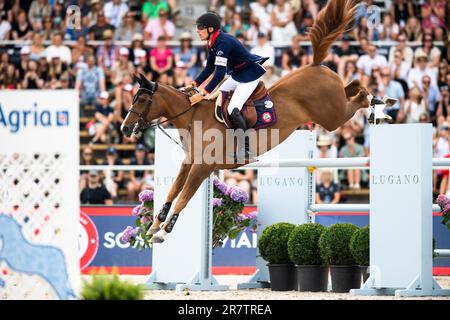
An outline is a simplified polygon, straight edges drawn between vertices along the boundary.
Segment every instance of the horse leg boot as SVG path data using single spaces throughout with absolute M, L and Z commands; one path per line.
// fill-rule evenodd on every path
M 249 150 L 249 139 L 248 135 L 244 135 L 244 142 L 242 146 L 243 141 L 238 136 L 237 150 L 236 154 L 236 159 L 238 162 L 242 162 L 245 160 L 250 160 L 251 156 Z M 231 114 L 230 114 L 235 130 L 242 129 L 245 134 L 248 128 L 246 121 L 238 108 L 234 108 Z
M 174 212 L 167 222 L 165 222 L 161 225 L 161 229 L 157 233 L 153 235 L 152 240 L 153 243 L 162 243 L 167 235 L 172 231 L 181 211 L 185 208 L 187 204 L 194 195 L 204 180 L 213 172 L 214 168 L 213 166 L 206 166 L 201 164 L 192 165 L 192 168 L 189 173 L 188 177 L 182 190 L 177 200 L 174 208 Z

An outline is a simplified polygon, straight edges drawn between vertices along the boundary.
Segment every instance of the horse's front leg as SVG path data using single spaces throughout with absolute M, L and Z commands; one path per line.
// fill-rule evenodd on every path
M 172 204 L 175 199 L 181 191 L 185 183 L 191 168 L 191 163 L 186 159 L 182 164 L 177 176 L 168 193 L 165 203 L 149 229 L 148 234 L 154 234 L 160 230 L 160 224 L 165 221 L 168 214 L 170 210 Z
M 159 243 L 163 242 L 166 235 L 171 232 L 178 218 L 181 211 L 185 208 L 188 203 L 200 186 L 203 181 L 213 172 L 214 168 L 213 166 L 209 166 L 202 164 L 194 164 L 192 166 L 183 188 L 174 208 L 172 216 L 170 218 L 153 237 L 153 243 Z

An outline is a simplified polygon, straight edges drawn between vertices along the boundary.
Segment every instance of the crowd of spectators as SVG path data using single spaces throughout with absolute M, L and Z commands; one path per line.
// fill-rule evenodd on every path
M 119 129 L 136 89 L 132 74 L 141 73 L 151 79 L 179 88 L 189 84 L 205 63 L 206 51 L 204 46 L 194 46 L 193 41 L 197 39 L 192 25 L 181 26 L 177 20 L 182 3 L 175 0 L 32 0 L 0 0 L 0 89 L 58 89 L 77 88 L 80 95 L 80 117 L 88 120 L 81 123 L 81 129 L 87 133 L 88 141 L 82 144 L 81 156 L 82 164 L 121 164 L 124 155 L 118 145 L 134 145 L 126 164 L 153 164 L 154 152 L 135 139 L 122 136 Z M 346 83 L 358 78 L 374 95 L 394 97 L 400 101 L 387 111 L 395 123 L 430 122 L 435 130 L 435 156 L 448 156 L 450 152 L 449 132 L 450 122 L 450 56 L 448 27 L 450 22 L 450 0 L 376 1 L 367 0 L 362 2 L 353 30 L 342 36 L 329 52 L 324 64 L 339 74 Z M 312 62 L 312 50 L 308 42 L 308 31 L 321 8 L 326 4 L 326 0 L 213 0 L 205 2 L 205 9 L 215 10 L 222 18 L 223 31 L 233 34 L 254 53 L 269 58 L 265 63 L 266 73 L 264 80 L 268 88 L 281 77 Z M 368 155 L 370 148 L 368 141 L 368 122 L 364 112 L 357 112 L 349 122 L 334 132 L 328 132 L 317 126 L 319 157 L 355 157 Z M 367 187 L 369 177 L 365 170 L 318 172 L 318 201 L 328 202 L 341 201 L 341 190 L 359 190 Z M 103 184 L 114 201 L 120 198 L 120 190 L 125 190 L 125 200 L 133 201 L 137 193 L 144 188 L 152 188 L 153 176 L 147 171 L 97 173 L 103 177 Z M 255 171 L 226 172 L 225 177 L 228 182 L 238 184 L 251 194 L 250 202 L 256 202 Z M 438 171 L 435 175 L 435 192 L 448 190 L 447 171 Z M 80 184 L 81 191 L 96 186 L 94 172 L 83 172 Z M 377 4 L 382 8 L 379 23 L 375 25 L 366 8 Z M 70 5 L 78 6 L 81 16 L 70 15 Z M 107 151 L 99 151 L 98 145 L 108 145 Z M 174 45 L 168 45 L 169 40 L 180 40 Z M 89 192 L 84 192 L 84 199 L 89 199 Z

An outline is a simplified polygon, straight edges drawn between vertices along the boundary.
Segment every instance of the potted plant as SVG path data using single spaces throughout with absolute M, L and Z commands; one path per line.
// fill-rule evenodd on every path
M 297 289 L 300 291 L 310 291 L 314 292 L 321 291 L 327 291 L 328 279 L 328 267 L 324 265 L 323 261 L 319 253 L 318 243 L 321 235 L 326 228 L 320 224 L 312 223 L 307 223 L 295 227 L 291 233 L 288 240 L 288 253 L 291 260 L 296 265 L 297 275 Z
M 321 257 L 330 265 L 330 269 L 332 286 L 332 292 L 347 292 L 351 289 L 360 287 L 361 283 L 361 275 L 358 265 L 357 267 L 350 251 L 350 240 L 355 231 L 359 228 L 351 223 L 336 223 L 325 230 L 320 237 L 319 242 L 319 249 Z
M 284 291 L 295 290 L 295 266 L 290 260 L 287 247 L 287 243 L 291 232 L 296 226 L 290 223 L 281 222 L 268 226 L 262 233 L 258 240 L 258 247 L 260 254 L 268 263 L 267 265 L 269 270 L 271 290 L 276 291 Z
M 350 241 L 350 250 L 355 262 L 360 266 L 360 270 L 362 274 L 363 278 L 363 282 L 366 282 L 369 276 L 369 270 L 368 268 L 370 264 L 370 243 L 369 239 L 370 235 L 369 226 L 365 226 L 365 227 L 358 229 L 353 235 Z

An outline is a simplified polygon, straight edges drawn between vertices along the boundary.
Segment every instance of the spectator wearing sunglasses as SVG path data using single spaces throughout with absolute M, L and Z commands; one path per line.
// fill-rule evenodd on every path
M 80 200 L 82 204 L 89 204 L 108 205 L 112 205 L 113 203 L 110 192 L 106 188 L 100 181 L 100 177 L 97 170 L 89 170 L 88 181 L 87 186 L 82 190 L 80 196 Z

